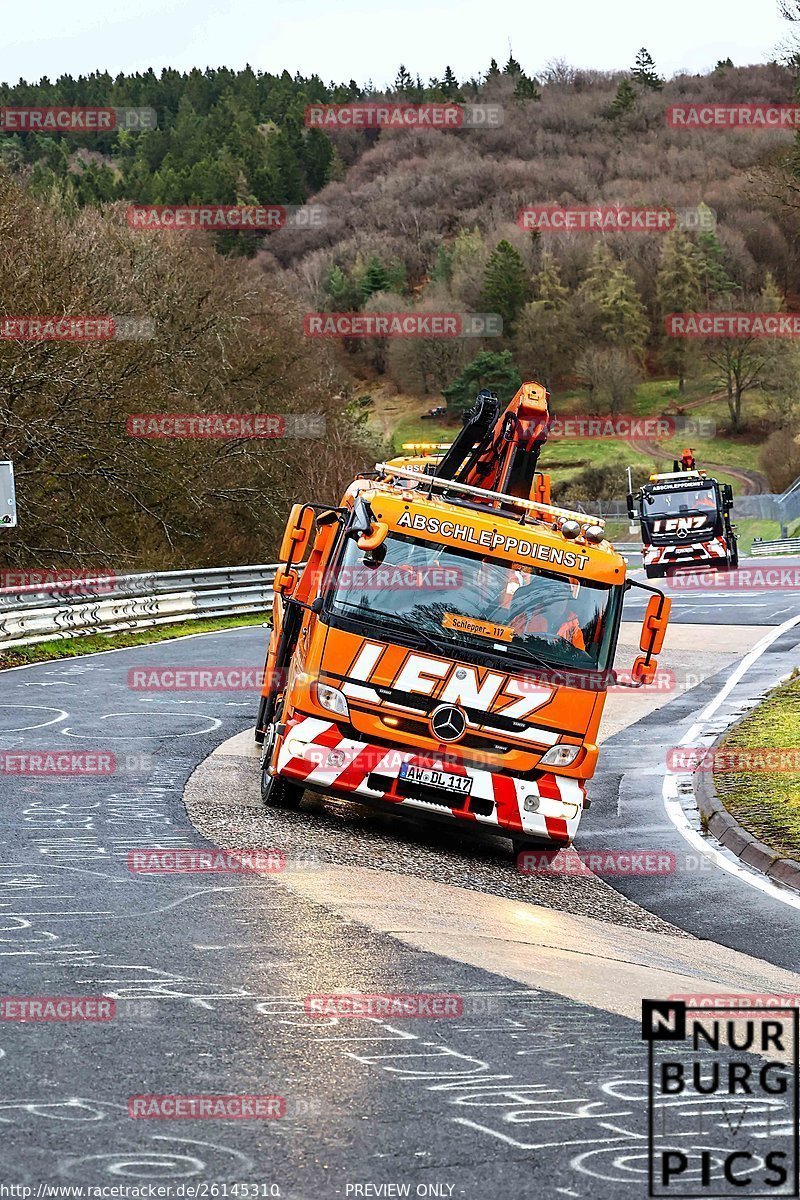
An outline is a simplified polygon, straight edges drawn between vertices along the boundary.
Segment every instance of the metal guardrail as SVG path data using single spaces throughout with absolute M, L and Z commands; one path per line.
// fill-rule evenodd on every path
M 643 549 L 642 542 L 636 543 L 613 542 L 612 540 L 613 549 L 626 559 L 640 557 L 642 556 Z
M 751 556 L 764 556 L 786 554 L 800 554 L 800 537 L 792 538 L 767 540 L 759 539 L 754 539 L 751 548 Z
M 62 582 L 0 588 L 0 649 L 84 635 L 95 632 L 113 632 L 189 620 L 269 611 L 272 601 L 274 576 L 278 564 L 114 576 L 75 576 Z

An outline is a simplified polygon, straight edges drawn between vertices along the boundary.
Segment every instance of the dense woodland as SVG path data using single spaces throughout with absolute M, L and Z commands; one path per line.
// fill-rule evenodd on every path
M 109 311 L 153 317 L 157 335 L 149 341 L 90 345 L 3 343 L 0 408 L 4 455 L 17 460 L 25 533 L 6 540 L 13 552 L 154 566 L 262 559 L 272 551 L 288 501 L 301 494 L 331 496 L 355 466 L 369 464 L 375 453 L 353 399 L 377 382 L 460 411 L 482 385 L 510 395 L 520 377 L 539 377 L 556 392 L 582 388 L 590 411 L 626 411 L 640 381 L 652 376 L 702 379 L 726 397 L 731 434 L 757 433 L 773 486 L 783 487 L 800 472 L 800 357 L 791 342 L 685 343 L 664 336 L 665 314 L 694 309 L 796 310 L 800 297 L 800 148 L 790 133 L 741 131 L 690 132 L 666 126 L 664 107 L 681 101 L 788 100 L 797 95 L 798 60 L 738 68 L 727 59 L 707 75 L 663 79 L 645 50 L 628 72 L 581 72 L 558 60 L 534 76 L 512 57 L 500 67 L 493 59 L 480 79 L 458 80 L 450 68 L 425 84 L 402 66 L 391 88 L 224 69 L 70 78 L 0 86 L 0 105 L 151 107 L 158 116 L 155 131 L 75 135 L 5 134 L 0 141 L 3 309 L 8 313 Z M 318 412 L 327 418 L 325 454 L 310 454 L 304 443 L 192 442 L 131 445 L 123 433 L 126 413 L 147 411 Z M 304 125 L 307 104 L 375 98 L 501 103 L 505 118 L 501 128 L 447 132 L 319 132 Z M 351 342 L 334 347 L 302 337 L 303 312 L 331 310 L 500 312 L 505 330 L 501 338 Z M 324 226 L 262 234 L 163 234 L 129 230 L 127 203 L 303 203 L 324 205 Z M 536 203 L 670 206 L 702 214 L 702 227 L 663 234 L 557 234 L 524 231 L 516 221 L 519 208 Z

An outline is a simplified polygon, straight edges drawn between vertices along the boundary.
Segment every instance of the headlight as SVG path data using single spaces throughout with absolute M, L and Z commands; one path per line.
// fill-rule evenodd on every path
M 349 719 L 349 710 L 346 698 L 340 690 L 319 682 L 316 686 L 316 698 L 321 707 L 339 716 Z
M 547 765 L 557 767 L 564 767 L 572 765 L 577 758 L 582 748 L 581 745 L 563 744 L 558 744 L 547 751 L 540 760 L 540 765 Z

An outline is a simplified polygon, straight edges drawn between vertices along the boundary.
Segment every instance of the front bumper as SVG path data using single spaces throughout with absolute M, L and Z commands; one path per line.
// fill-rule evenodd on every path
M 508 833 L 566 844 L 575 837 L 585 803 L 585 790 L 582 781 L 543 771 L 535 780 L 464 765 L 449 759 L 443 764 L 440 756 L 378 745 L 343 737 L 334 721 L 298 716 L 288 722 L 276 765 L 278 775 L 349 799 L 390 802 L 406 808 L 498 828 Z M 422 794 L 422 789 L 413 789 L 417 794 L 401 794 L 398 776 L 403 762 L 425 767 L 439 767 L 472 777 L 472 788 L 469 797 Z M 536 805 L 536 811 L 526 811 L 525 800 Z
M 685 543 L 679 542 L 662 545 L 645 545 L 643 552 L 643 566 L 691 565 L 697 563 L 712 563 L 716 565 L 726 562 L 728 555 L 728 550 L 724 541 L 719 537 L 706 542 Z

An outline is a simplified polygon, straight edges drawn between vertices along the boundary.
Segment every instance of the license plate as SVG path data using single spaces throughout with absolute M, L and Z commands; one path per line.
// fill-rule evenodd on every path
M 460 795 L 470 795 L 472 784 L 472 777 L 433 768 L 420 767 L 409 763 L 405 763 L 400 766 L 399 778 L 410 783 L 414 783 L 446 792 L 456 793 Z

